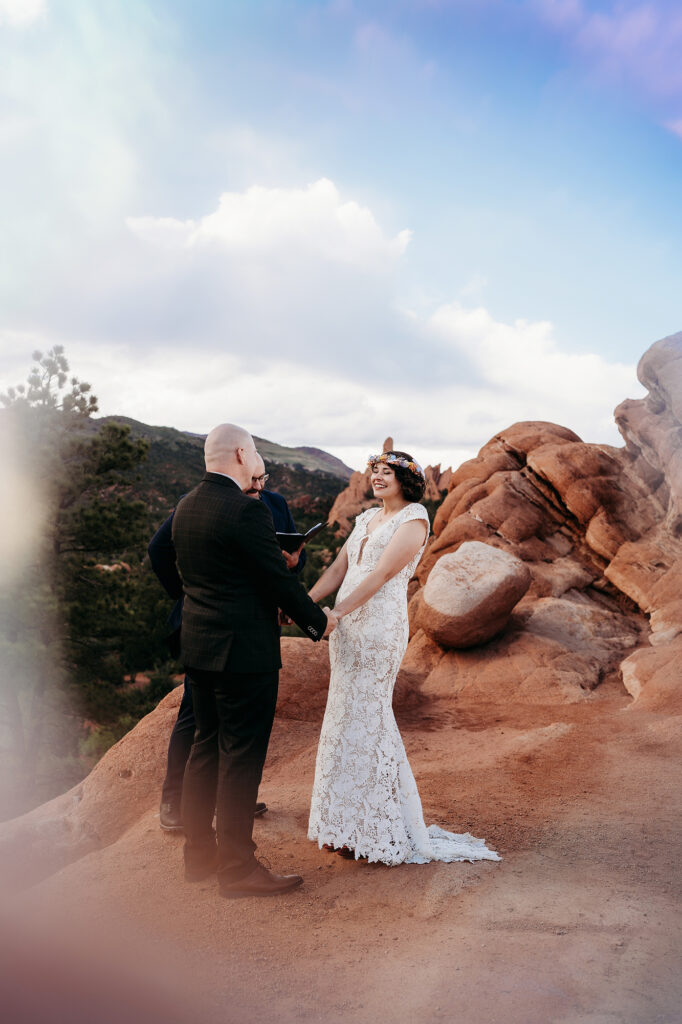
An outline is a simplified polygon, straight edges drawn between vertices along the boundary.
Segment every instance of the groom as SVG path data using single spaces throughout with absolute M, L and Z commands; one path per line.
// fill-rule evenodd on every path
M 241 427 L 226 423 L 211 430 L 205 441 L 206 474 L 200 484 L 179 502 L 173 521 L 172 535 L 185 595 L 181 633 L 181 656 L 191 685 L 196 732 L 183 783 L 182 814 L 186 839 L 184 854 L 186 880 L 200 880 L 217 871 L 221 894 L 227 897 L 275 895 L 297 887 L 303 880 L 297 875 L 276 875 L 255 859 L 252 835 L 254 810 L 276 704 L 280 656 L 277 608 L 284 610 L 315 642 L 329 634 L 337 623 L 333 613 L 319 609 L 288 570 L 277 541 L 269 510 L 243 493 L 250 485 L 260 459 L 251 435 Z M 212 828 L 213 808 L 217 807 L 217 844 Z

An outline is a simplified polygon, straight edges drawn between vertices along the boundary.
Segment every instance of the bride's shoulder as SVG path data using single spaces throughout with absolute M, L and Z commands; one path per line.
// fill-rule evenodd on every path
M 430 522 L 427 510 L 421 503 L 413 502 L 407 505 L 403 511 L 403 514 L 406 519 L 422 519 L 428 522 Z

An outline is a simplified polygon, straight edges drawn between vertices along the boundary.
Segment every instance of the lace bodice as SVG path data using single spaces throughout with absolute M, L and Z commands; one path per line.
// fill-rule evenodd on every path
M 368 528 L 380 508 L 370 508 L 359 515 L 356 519 L 355 527 L 348 541 L 348 549 L 349 570 L 358 570 L 361 576 L 374 569 L 385 549 L 399 527 L 410 520 L 422 520 L 429 524 L 428 514 L 422 504 L 410 503 L 368 534 Z M 424 543 L 409 564 L 388 582 L 396 587 L 406 586 L 415 571 L 426 542 L 426 537 Z
M 331 670 L 328 700 L 319 743 L 309 825 L 309 838 L 338 847 L 349 846 L 360 856 L 390 864 L 444 860 L 499 859 L 481 841 L 467 834 L 457 836 L 433 826 L 428 831 L 424 823 L 419 796 L 392 710 L 392 696 L 395 680 L 408 642 L 407 587 L 424 549 L 423 544 L 408 565 L 383 585 L 366 603 L 343 617 L 329 639 Z M 412 502 L 370 533 L 366 530 L 379 509 L 369 509 L 358 516 L 347 546 L 348 570 L 339 591 L 339 600 L 351 593 L 376 566 L 398 528 L 411 519 L 429 520 L 424 506 Z
M 411 520 L 426 521 L 428 537 L 428 514 L 422 504 L 410 503 L 372 532 L 367 532 L 369 524 L 380 509 L 372 508 L 357 516 L 355 527 L 348 541 L 348 570 L 338 593 L 338 602 L 350 594 L 377 565 L 388 544 L 400 526 Z M 379 605 L 383 607 L 382 614 L 389 614 L 389 621 L 407 623 L 407 608 L 406 604 L 407 586 L 415 571 L 424 549 L 426 537 L 424 543 L 409 563 L 385 584 L 367 603 L 348 615 L 346 619 L 352 620 L 356 625 L 369 619 L 379 613 Z

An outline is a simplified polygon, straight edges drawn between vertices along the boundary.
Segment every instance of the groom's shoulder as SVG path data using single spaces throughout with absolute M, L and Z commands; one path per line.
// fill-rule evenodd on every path
M 221 510 L 221 512 L 233 512 L 237 514 L 245 507 L 253 503 L 236 485 L 225 485 L 222 481 L 206 476 L 189 492 L 179 502 L 175 514 L 209 512 L 213 510 Z

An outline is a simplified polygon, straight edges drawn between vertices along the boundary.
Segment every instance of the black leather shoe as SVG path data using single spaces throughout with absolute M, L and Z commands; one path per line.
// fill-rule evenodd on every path
M 263 815 L 267 810 L 267 805 L 263 802 L 257 802 L 255 808 L 254 817 L 258 817 Z
M 232 899 L 237 898 L 274 896 L 288 892 L 302 884 L 303 878 L 297 875 L 276 875 L 259 862 L 252 872 L 245 877 L 233 882 L 220 881 L 220 896 Z
M 180 832 L 184 829 L 179 807 L 169 802 L 165 802 L 160 805 L 160 825 L 161 829 L 171 832 Z

